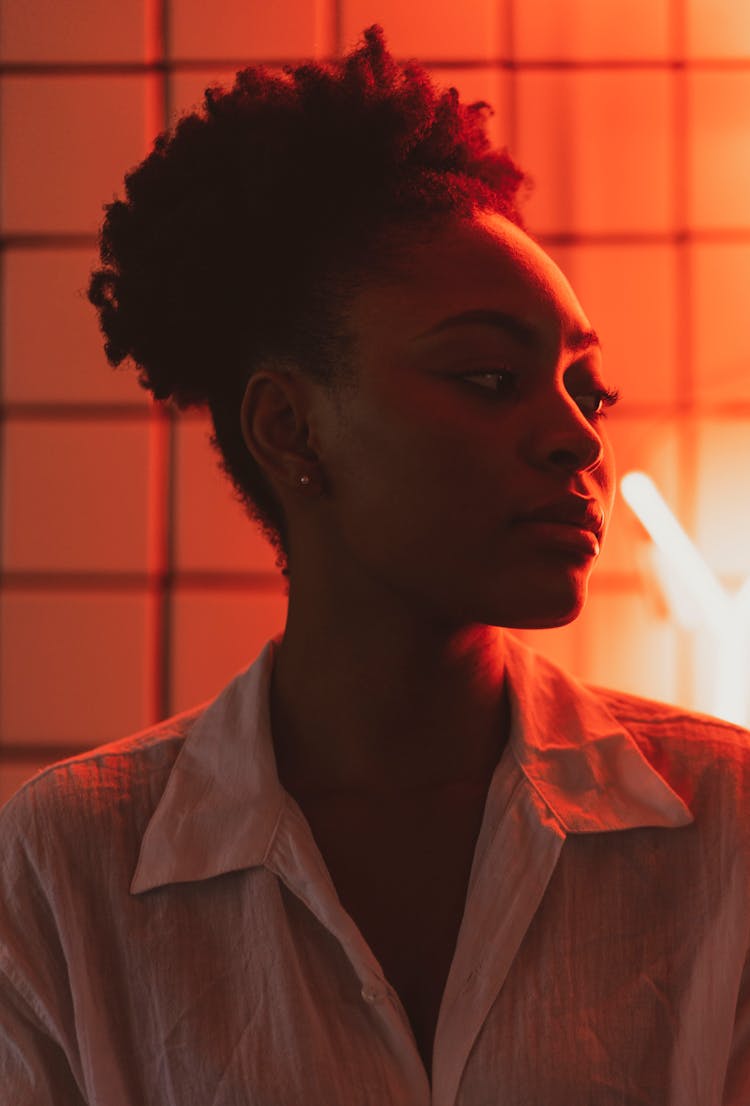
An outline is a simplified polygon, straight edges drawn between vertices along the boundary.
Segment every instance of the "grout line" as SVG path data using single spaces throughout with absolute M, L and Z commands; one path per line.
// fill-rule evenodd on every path
M 511 158 L 519 147 L 519 99 L 517 69 L 514 63 L 510 70 L 507 83 L 508 91 L 508 102 L 506 116 L 508 123 L 508 140 L 507 145 Z M 516 42 L 516 13 L 515 0 L 505 0 L 505 30 L 508 54 L 513 62 L 515 58 Z
M 154 416 L 150 405 L 54 402 L 49 401 L 26 401 L 0 404 L 0 421 L 19 423 L 36 423 L 53 421 L 57 423 L 110 421 L 120 423 L 128 421 L 148 425 Z M 672 402 L 656 403 L 629 401 L 626 409 L 617 412 L 618 424 L 629 420 L 683 418 L 695 414 L 698 409 L 697 400 L 688 395 Z M 704 401 L 699 404 L 700 415 L 715 419 L 735 422 L 739 419 L 750 419 L 750 400 L 732 400 Z M 180 423 L 206 424 L 206 416 L 203 409 L 194 408 L 179 412 Z
M 343 0 L 328 0 L 332 4 L 333 18 L 334 40 L 334 58 L 328 60 L 340 59 L 343 55 L 344 51 L 343 12 Z
M 150 408 L 146 405 L 103 403 L 75 403 L 59 401 L 28 401 L 20 402 L 10 401 L 0 405 L 0 421 L 55 421 L 59 422 L 112 420 L 119 422 L 129 421 L 146 422 L 150 419 Z
M 215 569 L 210 571 L 186 570 L 172 573 L 104 571 L 97 572 L 77 571 L 25 571 L 13 570 L 0 574 L 0 586 L 5 593 L 57 593 L 89 595 L 98 593 L 107 594 L 150 594 L 155 597 L 167 592 L 173 597 L 178 592 L 203 592 L 275 595 L 284 595 L 285 583 L 277 570 L 251 572 Z M 639 578 L 636 572 L 614 569 L 602 571 L 598 579 L 607 582 L 610 589 L 616 591 L 633 589 Z
M 29 232 L 11 232 L 0 234 L 0 248 L 9 249 L 38 250 L 53 249 L 90 249 L 96 247 L 98 240 L 96 232 L 87 233 L 43 231 Z
M 6 515 L 5 504 L 7 476 L 8 471 L 7 460 L 7 438 L 5 420 L 2 416 L 5 393 L 6 372 L 5 359 L 6 342 L 3 336 L 7 334 L 5 319 L 7 284 L 7 275 L 6 271 L 7 255 L 0 236 L 0 581 L 2 577 L 6 545 L 4 527 Z M 3 643 L 7 635 L 0 632 L 0 694 L 2 694 L 3 674 L 7 671 L 3 656 Z M 2 195 L 4 183 L 4 174 L 0 172 L 0 211 L 4 210 Z M 3 116 L 3 84 L 0 80 L 0 121 Z M 0 599 L 2 599 L 2 586 L 0 582 Z M 2 620 L 2 609 L 0 605 L 0 620 Z M 3 627 L 0 621 L 0 631 Z
M 678 245 L 684 243 L 719 244 L 750 243 L 750 223 L 746 226 L 703 228 L 687 228 L 658 231 L 605 231 L 601 232 L 571 231 L 536 231 L 533 236 L 541 245 L 560 246 L 615 245 Z M 66 250 L 97 248 L 97 233 L 32 232 L 0 234 L 0 249 L 32 250 Z M 513 130 L 518 130 L 517 118 L 512 117 L 510 125 Z M 168 104 L 169 94 L 165 87 L 164 99 Z M 511 109 L 515 116 L 517 105 L 514 101 Z
M 175 491 L 175 414 L 173 406 L 155 403 L 152 408 L 152 439 L 157 447 L 150 471 L 155 511 L 152 537 L 153 563 L 160 583 L 153 598 L 151 658 L 147 675 L 152 681 L 152 722 L 160 721 L 171 714 L 174 618 L 173 588 L 174 584 L 176 516 Z M 172 51 L 170 9 L 168 0 L 155 0 L 159 7 L 162 60 L 166 63 Z M 172 82 L 164 75 L 161 86 L 161 128 L 167 128 L 172 112 Z
M 166 607 L 165 596 L 169 594 L 173 581 L 168 558 L 169 528 L 168 482 L 166 475 L 169 464 L 169 420 L 166 412 L 155 406 L 149 417 L 149 442 L 147 520 L 148 547 L 147 560 L 149 571 L 146 576 L 148 583 L 147 633 L 145 666 L 151 724 L 166 716 L 163 710 L 164 702 L 168 700 L 169 675 L 165 668 L 165 658 L 168 654 L 168 621 L 165 615 Z
M 155 705 L 158 711 L 159 719 L 168 717 L 172 713 L 175 621 L 175 607 L 174 596 L 176 577 L 177 477 L 177 415 L 173 408 L 169 408 L 162 443 L 165 448 L 161 458 L 161 471 L 155 474 L 161 485 L 164 520 L 158 553 L 158 566 L 161 572 L 162 585 L 159 596 L 157 638 L 159 663 Z
M 462 57 L 420 58 L 420 63 L 429 70 L 452 69 L 471 70 L 493 68 L 535 71 L 659 71 L 687 69 L 704 72 L 750 72 L 750 56 L 733 58 L 605 58 L 580 59 L 491 57 L 478 59 Z M 208 69 L 239 69 L 251 64 L 262 64 L 270 68 L 280 68 L 300 61 L 298 55 L 281 57 L 250 57 L 243 55 L 196 58 L 174 58 L 167 55 L 163 58 L 143 61 L 77 62 L 0 62 L 0 77 L 70 77 L 137 76 L 155 72 L 190 72 Z M 335 62 L 344 49 L 340 0 L 333 0 L 335 7 L 335 38 L 338 45 L 334 55 L 314 60 Z M 397 61 L 411 60 L 411 56 L 402 58 L 396 57 Z M 168 29 L 169 23 L 167 18 L 163 26 Z
M 62 743 L 58 745 L 54 744 L 39 744 L 11 742 L 0 744 L 0 764 L 34 763 L 47 762 L 41 767 L 46 767 L 51 763 L 77 756 L 90 751 L 92 746 Z
M 159 571 L 81 570 L 21 570 L 13 569 L 0 573 L 0 587 L 7 591 L 24 592 L 60 591 L 88 593 L 117 591 L 122 592 L 166 591 L 178 589 L 191 590 L 282 591 L 284 584 L 277 571 L 225 570 L 216 569 L 208 570 Z
M 161 63 L 164 57 L 167 28 L 166 23 L 165 6 L 162 0 L 144 0 L 145 22 L 146 56 L 149 67 L 146 77 L 147 86 L 145 131 L 146 153 L 150 152 L 154 137 L 164 128 L 164 101 L 168 72 Z
M 675 276 L 676 330 L 673 338 L 676 372 L 676 402 L 682 406 L 682 415 L 677 424 L 677 510 L 690 532 L 694 532 L 697 465 L 694 428 L 695 394 L 695 363 L 691 330 L 693 315 L 693 291 L 689 227 L 691 178 L 690 171 L 687 67 L 676 68 L 672 78 L 673 92 L 673 110 L 671 142 L 673 180 L 672 185 L 673 223 L 676 234 L 674 253 Z M 692 659 L 691 636 L 678 628 L 676 648 L 677 690 L 685 703 L 691 702 L 695 682 Z M 688 14 L 686 0 L 670 0 L 670 21 L 673 53 L 676 59 L 684 59 L 686 50 Z

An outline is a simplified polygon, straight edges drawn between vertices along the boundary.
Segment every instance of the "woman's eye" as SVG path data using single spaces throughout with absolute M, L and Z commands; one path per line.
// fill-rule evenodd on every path
M 485 390 L 502 397 L 515 396 L 518 392 L 518 383 L 517 374 L 507 369 L 501 370 L 489 370 L 466 375 L 460 379 L 475 382 Z M 620 397 L 618 391 L 604 388 L 592 388 L 590 392 L 576 394 L 573 398 L 586 418 L 596 420 L 605 417 L 606 409 L 617 403 Z
M 516 384 L 516 379 L 514 374 L 508 370 L 496 370 L 494 371 L 487 371 L 466 375 L 463 379 L 480 382 L 480 387 L 498 394 L 511 392 L 515 390 Z
M 591 419 L 603 418 L 607 408 L 614 406 L 619 400 L 619 392 L 615 390 L 601 389 L 595 389 L 591 392 L 575 396 L 575 401 L 585 416 Z

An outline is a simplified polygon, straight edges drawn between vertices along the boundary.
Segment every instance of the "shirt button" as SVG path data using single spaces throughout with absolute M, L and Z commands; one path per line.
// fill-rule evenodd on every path
M 366 985 L 362 987 L 361 994 L 365 1002 L 372 1004 L 380 1000 L 383 996 L 383 992 L 375 988 Z

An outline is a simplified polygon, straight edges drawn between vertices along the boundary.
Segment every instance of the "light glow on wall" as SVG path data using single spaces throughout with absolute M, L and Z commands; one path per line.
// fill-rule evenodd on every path
M 693 632 L 709 636 L 713 669 L 709 683 L 710 699 L 703 708 L 709 713 L 745 726 L 750 722 L 746 684 L 750 670 L 750 576 L 734 595 L 726 591 L 674 515 L 651 478 L 643 472 L 631 471 L 622 478 L 620 486 L 624 498 L 652 539 L 656 548 L 655 567 L 669 606 L 677 622 Z

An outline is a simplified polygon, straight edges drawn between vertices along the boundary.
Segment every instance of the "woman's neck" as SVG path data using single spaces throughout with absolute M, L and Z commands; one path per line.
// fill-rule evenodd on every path
M 472 626 L 446 635 L 390 624 L 384 619 L 325 619 L 318 611 L 316 619 L 302 619 L 291 598 L 285 634 L 277 649 L 271 685 L 271 724 L 281 782 L 309 790 L 332 790 L 379 794 L 395 794 L 463 783 L 488 783 L 508 736 L 509 712 L 504 677 L 503 634 L 494 626 Z

